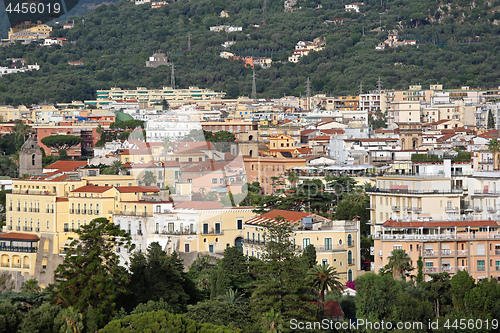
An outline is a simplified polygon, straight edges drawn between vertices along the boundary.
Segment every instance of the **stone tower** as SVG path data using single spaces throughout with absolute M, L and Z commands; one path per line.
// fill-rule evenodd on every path
M 20 150 L 19 155 L 19 174 L 20 178 L 23 174 L 30 174 L 28 175 L 38 174 L 42 174 L 43 169 L 42 164 L 42 153 L 39 145 L 34 137 L 30 136 L 24 143 Z

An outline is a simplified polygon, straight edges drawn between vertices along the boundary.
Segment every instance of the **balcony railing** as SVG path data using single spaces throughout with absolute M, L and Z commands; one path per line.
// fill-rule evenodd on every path
M 425 267 L 424 270 L 425 273 L 433 273 L 437 272 L 437 267 Z
M 153 216 L 153 213 L 151 212 L 143 212 L 129 211 L 125 211 L 115 210 L 110 212 L 113 214 L 118 215 L 138 216 Z M 98 214 L 97 212 L 96 214 Z
M 460 256 L 466 256 L 468 255 L 468 251 L 466 250 L 457 250 L 457 255 Z
M 449 272 L 454 272 L 454 267 L 450 266 L 442 266 L 441 270 L 443 271 L 441 272 L 446 272 L 451 273 Z
M 488 206 L 487 208 L 487 212 L 490 213 L 496 213 L 497 211 L 496 207 L 492 206 Z
M 454 255 L 454 251 L 452 250 L 447 249 L 443 249 L 442 251 L 441 249 L 441 255 L 444 256 L 452 256 Z
M 445 211 L 448 213 L 457 213 L 459 212 L 459 208 L 457 207 L 446 207 Z
M 349 260 L 348 258 L 348 263 L 347 261 L 348 265 L 354 265 L 355 263 L 355 259 L 351 259 Z
M 500 271 L 500 266 L 498 265 L 496 265 L 495 268 L 496 271 Z
M 426 249 L 425 251 L 424 249 L 424 256 L 435 256 L 435 254 L 434 250 L 430 250 Z
M 202 231 L 201 235 L 223 235 L 224 233 L 224 231 L 222 230 L 211 230 L 207 232 L 203 231 Z
M 0 251 L 9 252 L 20 252 L 31 253 L 35 253 L 38 251 L 38 247 L 28 247 L 10 246 L 0 246 Z
M 495 249 L 495 253 L 496 255 L 500 255 L 500 249 Z
M 356 242 L 353 241 L 349 241 L 351 242 L 347 242 L 347 246 L 350 247 L 354 247 L 354 243 Z
M 477 266 L 477 271 L 485 271 L 485 266 Z
M 392 211 L 397 212 L 401 211 L 400 210 L 400 207 L 398 206 L 392 206 Z

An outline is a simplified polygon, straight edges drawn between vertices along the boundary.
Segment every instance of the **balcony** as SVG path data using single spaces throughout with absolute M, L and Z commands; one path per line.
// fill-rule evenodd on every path
M 376 208 L 376 206 L 374 205 L 370 205 L 366 208 L 369 210 L 375 210 Z
M 485 271 L 485 266 L 477 266 L 477 271 Z
M 497 211 L 496 207 L 492 206 L 488 206 L 487 208 L 487 212 L 490 213 L 496 213 Z
M 446 272 L 450 273 L 455 271 L 454 268 L 455 267 L 449 266 L 442 266 L 441 272 L 442 270 L 442 272 Z
M 483 208 L 481 207 L 474 207 L 474 212 L 478 213 L 476 212 L 482 212 L 483 210 Z
M 265 245 L 265 242 L 264 241 L 256 240 L 244 239 L 243 242 L 244 244 L 259 245 Z
M 457 250 L 457 255 L 460 256 L 466 256 L 468 255 L 468 251 L 466 250 Z
M 20 225 L 19 227 L 18 225 L 16 228 L 17 231 L 20 231 L 21 229 Z
M 441 251 L 441 255 L 444 256 L 452 256 L 454 255 L 454 251 L 447 249 L 442 249 Z
M 422 208 L 420 207 L 413 207 L 413 213 L 414 213 L 418 214 L 422 212 Z
M 0 246 L 0 251 L 9 252 L 20 252 L 31 253 L 35 253 L 38 251 L 38 247 L 28 247 L 10 246 Z
M 424 256 L 436 256 L 435 252 L 434 251 L 434 250 L 429 249 L 425 249 L 424 252 Z
M 437 267 L 425 267 L 424 270 L 425 273 L 436 273 L 437 271 Z
M 209 231 L 202 231 L 201 235 L 223 235 L 224 233 L 224 231 L 220 230 L 211 230 Z
M 457 266 L 457 270 L 463 270 L 461 271 L 466 270 L 469 268 L 466 266 Z
M 496 265 L 495 268 L 496 271 L 500 271 L 500 266 Z
M 36 227 L 38 228 L 35 228 L 35 232 L 40 232 L 40 228 Z
M 400 211 L 400 207 L 398 206 L 392 206 L 392 211 L 395 212 L 399 212 Z
M 461 194 L 464 192 L 461 190 L 420 190 L 398 189 L 376 188 L 371 188 L 365 192 L 372 193 L 384 193 L 397 194 L 407 195 L 409 194 L 422 195 L 453 194 Z M 432 178 L 439 179 L 443 177 L 443 175 L 428 175 L 406 174 L 396 174 L 395 177 L 409 177 Z
M 383 252 L 384 251 L 380 250 L 379 249 L 378 254 L 381 258 L 383 256 Z
M 347 242 L 347 246 L 350 247 L 354 247 L 354 243 L 356 242 L 353 241 L 349 241 L 351 242 Z
M 118 215 L 137 216 L 153 216 L 153 213 L 151 212 L 145 212 L 129 211 L 125 211 L 115 210 L 110 212 L 113 214 Z M 95 214 L 99 214 L 99 212 L 95 210 Z
M 355 259 L 350 259 L 349 261 L 349 258 L 347 263 L 350 267 L 351 266 L 355 264 Z
M 457 213 L 459 212 L 459 208 L 457 207 L 446 207 L 445 211 L 447 212 L 445 213 Z
M 137 235 L 141 235 L 142 236 L 143 235 L 142 230 L 137 230 Z

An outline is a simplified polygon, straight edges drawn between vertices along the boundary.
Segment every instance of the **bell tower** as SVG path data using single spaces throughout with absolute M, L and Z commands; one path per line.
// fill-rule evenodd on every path
M 19 155 L 19 178 L 24 174 L 32 175 L 35 174 L 42 174 L 43 171 L 42 160 L 43 155 L 37 142 L 35 138 L 30 135 L 28 139 L 24 143 L 20 150 Z

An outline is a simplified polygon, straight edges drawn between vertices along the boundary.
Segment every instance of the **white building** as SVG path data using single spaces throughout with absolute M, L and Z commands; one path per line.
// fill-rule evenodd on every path
M 147 142 L 162 142 L 165 138 L 174 139 L 182 137 L 188 134 L 193 130 L 202 130 L 201 123 L 197 120 L 191 120 L 190 116 L 183 115 L 172 113 L 166 115 L 162 115 L 155 119 L 148 120 L 145 125 Z

